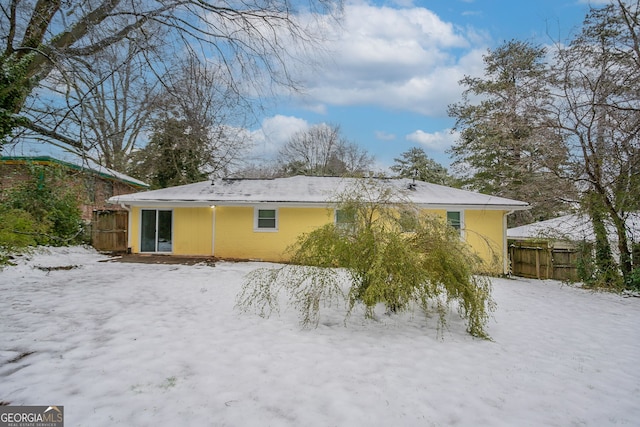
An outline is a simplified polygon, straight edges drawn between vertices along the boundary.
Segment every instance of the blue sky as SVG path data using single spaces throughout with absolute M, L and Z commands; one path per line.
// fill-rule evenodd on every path
M 483 70 L 482 55 L 507 40 L 516 39 L 530 41 L 544 45 L 557 40 L 565 40 L 579 29 L 590 5 L 597 6 L 604 1 L 560 0 L 399 0 L 395 2 L 349 2 L 346 6 L 342 32 L 333 34 L 325 46 L 330 58 L 322 69 L 299 70 L 299 77 L 306 83 L 305 95 L 283 98 L 262 120 L 262 127 L 253 131 L 256 142 L 255 155 L 262 158 L 272 156 L 292 133 L 321 122 L 339 125 L 345 137 L 363 147 L 375 156 L 378 168 L 383 169 L 393 164 L 393 159 L 413 146 L 422 147 L 432 158 L 448 167 L 451 161 L 445 150 L 456 140 L 450 131 L 454 121 L 446 115 L 447 106 L 460 100 L 461 88 L 457 82 L 465 75 L 481 76 Z
M 578 31 L 590 5 L 599 6 L 611 0 L 394 0 L 388 1 L 346 0 L 345 14 L 339 31 L 328 29 L 326 40 L 319 43 L 311 53 L 323 66 L 305 66 L 304 62 L 291 70 L 305 86 L 301 94 L 283 96 L 268 103 L 271 107 L 250 131 L 255 145 L 250 159 L 257 161 L 272 158 L 292 134 L 315 124 L 326 123 L 340 126 L 344 137 L 364 148 L 376 158 L 376 170 L 385 172 L 401 154 L 413 147 L 421 147 L 435 160 L 448 167 L 452 161 L 446 152 L 457 136 L 449 132 L 455 121 L 446 115 L 447 105 L 460 101 L 462 89 L 457 82 L 466 75 L 481 76 L 483 71 L 482 56 L 505 41 L 515 39 L 531 41 L 543 45 L 566 40 Z M 54 147 L 36 144 L 35 148 L 28 145 L 29 152 L 15 151 L 6 154 L 53 154 L 63 158 Z

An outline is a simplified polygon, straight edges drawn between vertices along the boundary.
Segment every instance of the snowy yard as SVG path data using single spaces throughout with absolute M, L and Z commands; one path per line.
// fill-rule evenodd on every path
M 0 400 L 15 405 L 64 405 L 67 426 L 451 426 L 640 426 L 640 298 L 625 298 L 610 294 L 594 293 L 550 281 L 495 279 L 493 296 L 499 306 L 487 329 L 495 341 L 477 340 L 464 333 L 464 323 L 452 316 L 447 330 L 438 334 L 436 318 L 426 320 L 422 315 L 381 316 L 379 321 L 366 321 L 356 312 L 345 327 L 340 310 L 325 311 L 318 329 L 300 330 L 295 312 L 283 309 L 279 317 L 265 319 L 233 309 L 244 275 L 261 264 L 253 263 L 218 263 L 215 267 L 98 262 L 107 258 L 83 248 L 64 248 L 19 260 L 19 265 L 0 271 Z M 41 268 L 77 265 L 69 270 Z

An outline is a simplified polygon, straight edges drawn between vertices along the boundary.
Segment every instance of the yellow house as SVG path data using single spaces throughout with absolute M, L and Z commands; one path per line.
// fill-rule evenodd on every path
M 330 222 L 339 221 L 334 197 L 363 178 L 318 177 L 297 176 L 285 178 L 265 179 L 222 179 L 126 195 L 114 196 L 108 202 L 120 205 L 129 211 L 128 239 L 131 253 L 153 253 L 189 256 L 213 256 L 230 259 L 249 259 L 269 261 L 285 261 L 285 249 L 294 242 L 298 236 Z M 510 212 L 529 208 L 528 203 L 407 179 L 378 179 L 377 180 L 404 194 L 415 206 L 447 219 L 451 225 L 460 230 L 461 236 L 473 249 L 487 261 L 498 261 L 507 273 L 506 217 Z

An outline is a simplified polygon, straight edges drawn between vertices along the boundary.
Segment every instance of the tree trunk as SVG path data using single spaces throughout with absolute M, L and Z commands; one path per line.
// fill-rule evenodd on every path
M 594 230 L 595 240 L 595 246 L 596 280 L 608 287 L 616 287 L 618 277 L 608 237 L 605 221 L 604 207 L 596 194 L 591 194 L 588 203 L 588 209 Z
M 630 246 L 628 240 L 624 218 L 612 213 L 610 216 L 616 228 L 618 240 L 618 249 L 620 253 L 620 261 L 619 265 L 625 281 L 627 280 L 632 271 L 632 255 Z

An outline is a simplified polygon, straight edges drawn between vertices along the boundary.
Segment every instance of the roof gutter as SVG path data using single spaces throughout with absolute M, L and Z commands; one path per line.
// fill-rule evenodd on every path
M 186 199 L 182 200 L 154 199 L 141 199 L 119 200 L 122 198 L 117 196 L 109 200 L 109 203 L 127 203 L 131 206 L 147 206 L 151 207 L 162 206 L 176 206 L 205 207 L 213 205 L 220 206 L 245 206 L 268 205 L 275 205 L 287 207 L 333 207 L 340 203 L 337 201 L 302 201 L 298 202 L 294 201 L 264 200 L 192 200 Z M 531 209 L 529 205 L 507 205 L 467 204 L 440 204 L 414 203 L 415 206 L 425 209 L 439 209 L 454 210 L 473 209 L 496 210 L 508 210 L 507 215 L 515 211 Z

